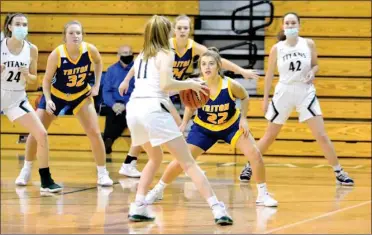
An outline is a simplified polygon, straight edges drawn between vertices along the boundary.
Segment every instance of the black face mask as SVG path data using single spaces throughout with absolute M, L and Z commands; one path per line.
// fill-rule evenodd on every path
M 127 65 L 131 63 L 133 60 L 134 56 L 133 55 L 129 55 L 127 56 L 120 56 L 120 60 L 125 64 Z

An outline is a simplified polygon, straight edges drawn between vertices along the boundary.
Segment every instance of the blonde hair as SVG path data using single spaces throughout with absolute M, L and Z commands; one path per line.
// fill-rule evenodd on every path
M 202 58 L 207 56 L 211 57 L 216 61 L 218 69 L 218 72 L 219 74 L 222 68 L 222 59 L 219 53 L 219 50 L 215 47 L 209 47 L 207 51 L 202 54 L 199 59 L 199 63 L 198 65 L 200 72 L 201 70 L 201 62 Z
M 189 22 L 189 26 L 191 29 L 191 21 L 190 17 L 186 16 L 188 15 L 183 14 L 178 16 L 177 16 L 175 20 L 175 24 L 174 24 L 175 26 L 177 22 L 181 20 L 188 20 Z
M 84 30 L 82 25 L 79 21 L 75 20 L 71 21 L 67 23 L 64 26 L 63 35 L 63 39 L 66 43 L 66 35 L 68 27 L 72 25 L 76 25 L 80 26 L 80 27 L 82 31 L 82 35 L 84 35 Z
M 143 56 L 144 60 L 155 56 L 159 50 L 163 50 L 170 51 L 170 46 L 169 41 L 170 33 L 172 29 L 172 25 L 170 21 L 166 17 L 162 16 L 154 15 L 147 23 L 145 29 L 144 37 L 143 52 Z

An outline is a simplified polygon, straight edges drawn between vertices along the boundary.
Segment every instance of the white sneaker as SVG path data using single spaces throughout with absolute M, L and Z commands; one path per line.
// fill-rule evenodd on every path
M 256 205 L 261 206 L 272 207 L 276 207 L 278 206 L 278 202 L 274 199 L 266 192 L 264 195 L 260 195 L 258 196 L 256 201 Z
M 125 164 L 123 163 L 119 171 L 119 174 L 124 175 L 129 177 L 138 178 L 141 176 L 141 172 L 140 172 L 136 169 L 137 161 L 135 160 L 134 159 L 131 163 L 127 164 Z
M 223 202 L 219 202 L 218 205 L 213 206 L 212 212 L 214 216 L 214 219 L 216 224 L 224 226 L 225 225 L 232 225 L 233 223 L 233 221 L 230 215 L 227 213 L 226 208 Z
M 145 198 L 146 203 L 149 204 L 153 204 L 155 202 L 163 199 L 163 196 L 164 188 L 159 185 L 156 185 L 153 189 L 149 191 Z
M 131 203 L 130 208 L 128 215 L 128 217 L 130 221 L 138 222 L 149 221 L 153 221 L 155 218 L 151 211 L 147 205 L 148 204 L 144 204 L 138 207 L 136 203 Z
M 21 170 L 21 171 L 19 175 L 15 181 L 15 184 L 19 186 L 26 186 L 31 176 L 31 170 L 32 170 L 31 168 L 27 168 L 23 167 Z
M 98 176 L 97 184 L 101 186 L 111 186 L 113 185 L 113 181 L 111 180 L 109 176 L 109 173 L 106 169 L 106 172 L 101 174 L 98 174 L 97 178 Z

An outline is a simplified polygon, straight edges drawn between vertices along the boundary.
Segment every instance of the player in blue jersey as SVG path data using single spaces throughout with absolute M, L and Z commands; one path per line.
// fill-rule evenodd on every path
M 105 149 L 98 123 L 98 118 L 94 107 L 93 96 L 98 95 L 103 66 L 100 54 L 96 47 L 83 41 L 83 28 L 79 21 L 71 21 L 64 26 L 64 39 L 65 43 L 57 47 L 48 57 L 47 66 L 43 82 L 43 94 L 37 110 L 37 114 L 47 129 L 59 113 L 65 106 L 69 106 L 77 117 L 84 129 L 91 143 L 92 150 L 97 164 L 98 178 L 97 185 L 110 186 L 114 183 L 110 178 L 105 166 L 106 160 Z M 36 153 L 36 142 L 33 136 L 29 134 L 26 147 L 26 160 L 31 161 L 35 159 Z M 96 81 L 93 87 L 88 84 L 87 77 L 91 69 L 93 65 Z
M 171 38 L 170 41 L 171 47 L 175 53 L 175 59 L 173 63 L 173 70 L 174 78 L 178 80 L 182 80 L 186 79 L 185 74 L 187 70 L 193 61 L 193 57 L 197 55 L 200 56 L 208 50 L 205 46 L 198 43 L 189 38 L 190 31 L 191 25 L 191 19 L 185 15 L 181 15 L 176 18 L 175 23 L 175 37 Z M 257 72 L 254 70 L 244 69 L 228 60 L 221 58 L 222 68 L 227 70 L 232 71 L 237 74 L 241 74 L 245 79 L 252 78 L 257 79 L 258 77 Z
M 247 113 L 249 96 L 244 87 L 237 82 L 230 78 L 221 76 L 220 72 L 222 65 L 222 59 L 215 49 L 211 49 L 202 54 L 199 63 L 199 67 L 202 74 L 202 78 L 206 83 L 210 90 L 210 98 L 206 104 L 197 110 L 197 114 L 194 119 L 194 123 L 187 138 L 187 142 L 194 158 L 198 157 L 209 149 L 219 140 L 223 140 L 235 147 L 236 145 L 249 160 L 252 166 L 254 175 L 256 179 L 258 191 L 258 196 L 256 202 L 257 205 L 271 206 L 277 206 L 277 201 L 270 197 L 267 191 L 265 180 L 265 170 L 262 157 L 257 147 L 254 139 L 249 130 L 247 118 L 245 114 Z M 165 186 L 173 181 L 183 171 L 178 162 L 174 159 L 169 165 L 165 171 L 159 183 L 150 191 L 146 197 L 146 201 L 150 204 L 157 200 L 162 199 Z M 182 132 L 191 118 L 195 110 L 186 107 L 183 121 L 180 127 Z M 241 99 L 241 111 L 236 108 L 236 99 Z

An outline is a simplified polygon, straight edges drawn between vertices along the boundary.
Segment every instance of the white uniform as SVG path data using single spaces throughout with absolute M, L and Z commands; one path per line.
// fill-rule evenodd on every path
M 13 55 L 9 50 L 7 46 L 7 37 L 1 43 L 1 64 L 5 65 L 5 69 L 1 74 L 1 110 L 13 123 L 13 121 L 29 112 L 33 111 L 32 107 L 27 100 L 25 88 L 26 86 L 26 81 L 24 77 L 19 70 L 19 67 L 24 67 L 29 68 L 31 61 L 30 51 L 31 49 L 31 44 L 24 40 L 22 51 L 17 55 Z
M 160 74 L 155 64 L 155 57 L 149 58 L 147 62 L 143 60 L 143 55 L 139 54 L 134 63 L 135 79 L 135 87 L 131 95 L 130 100 L 127 105 L 127 123 L 131 133 L 132 146 L 138 146 L 150 141 L 152 146 L 158 146 L 182 135 L 174 119 L 166 107 L 171 103 L 168 92 L 165 92 L 160 89 Z
M 276 44 L 277 48 L 277 63 L 279 74 L 279 81 L 276 87 L 272 101 L 265 116 L 271 122 L 278 124 L 284 124 L 295 107 L 299 115 L 299 121 L 302 122 L 307 120 L 315 116 L 322 114 L 318 100 L 316 96 L 316 90 L 313 84 L 306 84 L 303 80 L 311 69 L 311 50 L 306 39 L 299 37 L 298 42 L 295 46 L 291 47 L 285 44 L 285 41 L 281 41 Z

